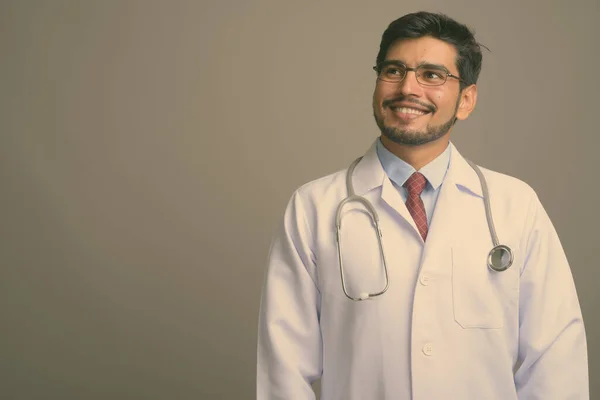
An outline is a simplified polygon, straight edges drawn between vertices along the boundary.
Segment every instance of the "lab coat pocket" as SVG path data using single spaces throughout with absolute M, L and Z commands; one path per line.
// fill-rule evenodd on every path
M 504 327 L 508 319 L 515 315 L 518 308 L 519 250 L 511 246 L 514 256 L 513 264 L 507 270 L 500 272 L 492 271 L 487 265 L 487 257 L 490 249 L 483 246 L 475 246 L 471 249 L 459 247 L 452 248 L 452 286 L 454 317 L 456 322 L 464 329 L 498 329 Z

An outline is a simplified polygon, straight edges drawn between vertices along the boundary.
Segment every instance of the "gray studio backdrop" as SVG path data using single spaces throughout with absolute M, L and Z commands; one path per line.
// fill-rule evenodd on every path
M 397 16 L 419 10 L 442 11 L 475 28 L 478 40 L 486 45 L 477 109 L 469 120 L 455 127 L 453 139 L 463 154 L 484 166 L 524 179 L 537 191 L 558 231 L 574 273 L 588 332 L 592 398 L 600 397 L 600 340 L 598 238 L 598 183 L 600 60 L 595 30 L 600 13 L 599 1 L 339 1 L 65 1 L 1 0 L 0 11 L 0 398 L 9 399 L 249 399 L 255 396 L 256 330 L 260 291 L 270 239 L 291 193 L 301 184 L 345 167 L 366 150 L 378 133 L 372 117 L 371 96 L 375 81 L 372 68 L 383 29 Z

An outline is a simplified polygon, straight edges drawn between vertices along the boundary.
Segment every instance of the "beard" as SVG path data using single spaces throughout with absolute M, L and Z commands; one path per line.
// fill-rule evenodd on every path
M 386 126 L 383 117 L 378 117 L 374 109 L 374 116 L 377 124 L 383 136 L 387 137 L 392 142 L 403 145 L 420 145 L 434 141 L 442 137 L 447 134 L 454 124 L 456 120 L 456 115 L 460 101 L 460 97 L 457 102 L 453 115 L 448 121 L 442 124 L 434 126 L 429 126 L 424 130 L 421 131 L 412 129 L 406 129 L 388 126 Z
M 434 141 L 446 135 L 454 123 L 454 117 L 442 125 L 433 126 L 429 126 L 423 131 L 399 128 L 388 126 L 386 126 L 382 119 L 375 117 L 377 123 L 383 135 L 393 142 L 405 145 L 420 145 Z

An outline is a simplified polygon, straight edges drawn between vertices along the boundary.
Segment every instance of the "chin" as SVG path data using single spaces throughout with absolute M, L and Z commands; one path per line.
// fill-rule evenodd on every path
M 386 125 L 381 131 L 382 135 L 392 142 L 403 145 L 412 146 L 419 146 L 437 141 L 446 135 L 448 132 L 443 130 L 419 129 L 400 129 L 396 127 Z

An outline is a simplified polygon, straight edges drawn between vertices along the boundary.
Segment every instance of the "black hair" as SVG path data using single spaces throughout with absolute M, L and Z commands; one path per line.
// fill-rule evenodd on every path
M 482 64 L 482 58 L 481 47 L 486 47 L 476 42 L 473 31 L 468 27 L 443 14 L 426 12 L 422 11 L 405 15 L 390 23 L 382 36 L 379 52 L 375 63 L 378 67 L 385 59 L 389 47 L 398 40 L 407 39 L 414 39 L 429 36 L 443 41 L 452 45 L 457 51 L 456 65 L 461 79 L 461 90 L 468 86 L 477 82 Z

